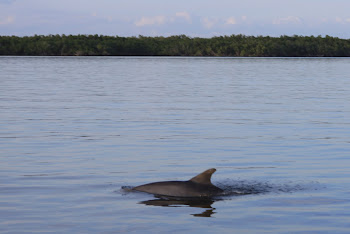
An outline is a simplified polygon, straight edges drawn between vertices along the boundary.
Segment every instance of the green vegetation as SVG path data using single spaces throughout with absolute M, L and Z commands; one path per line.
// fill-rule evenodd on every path
M 269 57 L 346 57 L 350 56 L 350 40 L 327 36 L 323 37 L 305 36 L 289 36 L 273 37 L 234 35 L 209 38 L 193 38 L 183 35 L 167 37 L 147 37 L 143 36 L 135 37 L 104 36 L 100 35 L 51 35 L 45 36 L 39 35 L 22 37 L 12 36 L 0 36 L 0 55 L 20 55 L 43 56 L 87 56 L 91 55 L 114 56 L 246 56 Z

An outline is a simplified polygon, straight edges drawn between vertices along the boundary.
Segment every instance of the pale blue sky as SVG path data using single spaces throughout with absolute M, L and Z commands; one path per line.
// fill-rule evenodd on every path
M 238 0 L 178 0 L 174 1 L 160 0 L 0 0 L 0 35 L 17 35 L 21 36 L 39 34 L 97 34 L 127 36 L 145 35 L 150 36 L 164 36 L 184 34 L 191 36 L 209 37 L 213 36 L 237 34 L 278 36 L 283 35 L 329 35 L 344 38 L 350 38 L 350 0 Z

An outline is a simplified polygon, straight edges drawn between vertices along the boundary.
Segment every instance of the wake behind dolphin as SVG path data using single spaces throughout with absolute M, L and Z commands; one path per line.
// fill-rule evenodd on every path
M 172 181 L 156 182 L 138 186 L 133 188 L 132 190 L 144 192 L 157 195 L 164 196 L 189 198 L 190 197 L 210 197 L 222 194 L 224 191 L 211 183 L 211 175 L 217 170 L 214 168 L 205 171 L 199 174 L 191 179 L 187 181 Z

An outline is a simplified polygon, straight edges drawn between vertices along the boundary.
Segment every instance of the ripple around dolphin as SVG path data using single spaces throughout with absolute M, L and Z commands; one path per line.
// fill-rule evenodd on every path
M 224 190 L 224 193 L 219 197 L 223 198 L 229 196 L 252 195 L 264 194 L 269 193 L 291 193 L 304 190 L 317 190 L 322 187 L 316 182 L 302 183 L 286 182 L 288 183 L 275 183 L 263 181 L 245 180 L 234 180 L 228 179 L 223 181 L 216 183 L 218 187 Z

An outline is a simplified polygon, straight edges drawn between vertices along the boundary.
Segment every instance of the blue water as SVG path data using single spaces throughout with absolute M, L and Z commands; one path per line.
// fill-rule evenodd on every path
M 0 233 L 50 232 L 57 233 L 114 233 L 118 232 L 145 233 L 194 233 L 233 233 L 350 233 L 350 58 L 189 58 L 147 57 L 0 57 Z M 212 179 L 214 184 L 224 189 L 228 195 L 202 201 L 161 200 L 149 194 L 130 192 L 121 188 L 157 181 L 170 180 L 186 180 L 213 166 L 217 170 Z

